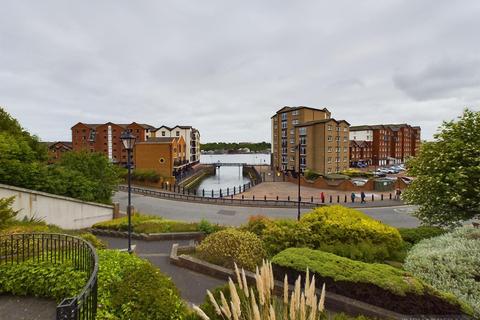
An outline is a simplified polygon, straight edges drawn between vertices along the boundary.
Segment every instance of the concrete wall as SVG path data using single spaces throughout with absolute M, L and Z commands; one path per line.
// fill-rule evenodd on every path
M 54 224 L 65 229 L 77 229 L 90 227 L 97 222 L 113 219 L 114 206 L 81 201 L 76 199 L 11 186 L 0 184 L 0 198 L 15 196 L 15 201 L 13 207 L 14 210 L 21 210 L 17 217 L 20 221 L 24 217 L 34 217 L 43 219 L 47 224 Z

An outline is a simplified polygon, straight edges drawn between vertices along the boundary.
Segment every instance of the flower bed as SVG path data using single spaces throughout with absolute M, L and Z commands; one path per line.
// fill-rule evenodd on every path
M 138 214 L 134 214 L 131 218 L 133 232 L 140 233 L 161 233 L 184 232 L 194 232 L 201 231 L 207 233 L 211 233 L 217 231 L 222 227 L 212 224 L 205 220 L 203 220 L 199 223 L 178 221 L 163 219 L 163 217 Z M 128 231 L 128 218 L 126 217 L 119 218 L 94 224 L 92 228 L 96 229 L 120 231 Z
M 450 233 L 433 238 L 421 241 L 411 249 L 405 261 L 405 269 L 434 287 L 440 290 L 444 290 L 453 293 L 460 299 L 470 304 L 474 309 L 476 317 L 480 318 L 480 230 L 469 227 L 462 227 Z
M 386 309 L 405 314 L 428 314 L 447 315 L 467 313 L 471 313 L 471 309 L 461 303 L 452 295 L 440 292 L 404 271 L 384 264 L 370 264 L 352 260 L 329 253 L 310 249 L 291 248 L 281 252 L 273 258 L 274 272 L 280 280 L 286 273 L 289 279 L 296 279 L 299 274 L 304 275 L 307 268 L 314 274 L 319 283 L 325 282 L 330 292 L 336 293 L 372 304 Z

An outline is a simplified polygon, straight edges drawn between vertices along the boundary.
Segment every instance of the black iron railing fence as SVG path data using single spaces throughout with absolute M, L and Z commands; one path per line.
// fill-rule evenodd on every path
M 80 293 L 74 297 L 65 297 L 57 307 L 57 320 L 86 320 L 95 319 L 97 308 L 97 287 L 98 257 L 96 251 L 90 243 L 80 238 L 71 235 L 43 233 L 33 234 L 20 234 L 0 235 L 0 265 L 5 264 L 17 264 L 27 261 L 41 262 L 48 261 L 55 264 L 71 263 L 75 269 L 86 273 L 88 278 L 87 282 Z

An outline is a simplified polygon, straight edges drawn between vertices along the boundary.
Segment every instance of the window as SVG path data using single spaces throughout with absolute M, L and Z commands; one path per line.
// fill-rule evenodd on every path
M 299 113 L 299 111 L 297 110 L 293 111 L 292 114 L 293 116 L 297 116 Z
M 291 129 L 290 132 L 291 135 L 294 135 L 294 129 Z
M 336 141 L 340 141 L 340 137 L 338 136 L 336 136 Z
M 346 127 L 344 127 L 344 132 L 347 132 L 348 130 L 348 128 Z
M 332 126 L 330 125 L 328 125 L 327 128 L 328 131 L 332 131 Z
M 333 137 L 332 136 L 328 136 L 328 141 L 333 141 Z
M 327 162 L 330 163 L 331 163 L 332 159 L 331 157 L 328 157 Z
M 286 113 L 282 113 L 281 115 L 281 119 L 283 120 L 287 120 L 287 114 Z
M 290 152 L 292 153 L 295 153 L 295 148 L 290 148 Z
M 292 125 L 296 125 L 299 124 L 299 120 L 295 119 L 296 120 L 292 120 Z
M 282 122 L 282 129 L 286 129 L 287 127 L 287 123 L 286 122 Z
M 295 140 L 294 139 L 290 139 L 290 144 L 294 144 L 295 142 Z
M 295 161 L 295 157 L 290 157 L 290 161 L 293 161 L 291 162 Z
M 336 128 L 337 133 L 338 132 L 340 132 L 340 127 L 338 125 Z
M 179 137 L 180 136 L 180 132 L 178 131 L 176 131 L 176 136 Z
M 166 131 L 162 131 L 161 134 L 163 137 L 164 137 L 166 133 L 164 132 Z
M 332 152 L 332 147 L 328 147 L 328 152 Z
M 302 127 L 304 128 L 299 128 L 299 134 L 302 135 L 306 135 L 306 129 L 308 128 Z
M 348 137 L 346 136 L 344 136 L 344 142 L 348 141 Z

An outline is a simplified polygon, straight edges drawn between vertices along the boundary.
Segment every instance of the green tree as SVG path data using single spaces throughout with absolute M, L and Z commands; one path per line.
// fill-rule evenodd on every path
M 12 209 L 13 201 L 14 203 L 15 198 L 13 195 L 12 197 L 6 198 L 0 198 L 0 228 L 4 227 L 7 224 L 15 218 L 19 211 L 16 211 Z
M 120 182 L 123 172 L 121 168 L 113 164 L 101 153 L 92 153 L 84 151 L 79 152 L 69 152 L 64 154 L 59 162 L 54 167 L 57 173 L 64 176 L 73 175 L 78 179 L 82 176 L 84 181 L 76 181 L 79 185 L 72 184 L 73 182 L 68 185 L 71 187 L 76 187 L 81 194 L 83 187 L 86 194 L 88 189 L 93 193 L 83 199 L 105 203 L 110 203 L 113 193 Z M 68 179 L 73 177 L 64 177 Z
M 455 226 L 466 220 L 480 216 L 480 112 L 466 109 L 461 117 L 456 121 L 444 122 L 440 128 L 440 132 L 434 136 L 435 141 L 423 143 L 418 157 L 411 159 L 408 163 L 408 173 L 416 178 L 405 192 L 404 197 L 407 203 L 419 205 L 415 215 L 426 224 L 442 226 Z

